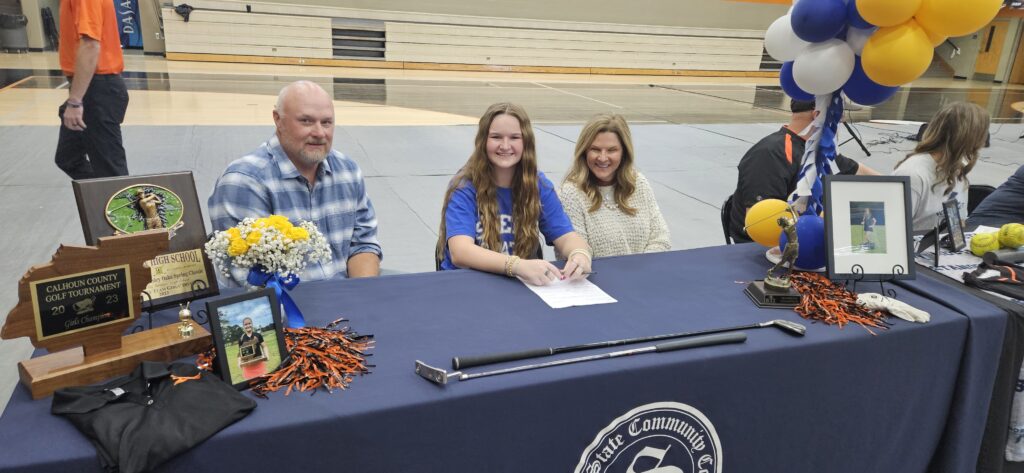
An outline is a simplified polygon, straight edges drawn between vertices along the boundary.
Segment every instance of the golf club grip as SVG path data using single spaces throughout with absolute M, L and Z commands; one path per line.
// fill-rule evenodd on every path
M 726 333 L 695 337 L 685 339 L 656 345 L 655 352 L 664 352 L 722 344 L 737 343 L 741 343 L 745 342 L 747 337 L 744 332 L 733 332 L 731 333 Z
M 464 357 L 453 357 L 452 362 L 453 369 L 459 370 L 479 366 L 510 361 L 540 357 L 552 355 L 553 351 L 549 348 L 544 348 L 513 352 L 500 353 L 487 355 Z

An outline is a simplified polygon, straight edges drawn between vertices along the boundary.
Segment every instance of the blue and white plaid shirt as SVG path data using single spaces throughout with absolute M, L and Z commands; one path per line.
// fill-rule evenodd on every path
M 217 182 L 208 202 L 209 212 L 214 230 L 221 231 L 233 226 L 246 217 L 264 217 L 274 214 L 283 215 L 292 221 L 305 220 L 313 222 L 328 241 L 332 254 L 332 261 L 307 266 L 300 278 L 314 280 L 331 278 L 338 274 L 347 277 L 347 261 L 350 256 L 360 253 L 373 253 L 382 258 L 382 252 L 377 236 L 377 221 L 372 204 L 366 194 L 365 184 L 358 165 L 334 149 L 318 168 L 315 185 L 311 191 L 307 181 L 288 158 L 276 135 L 253 152 L 232 162 Z M 235 281 L 244 281 L 247 271 L 231 271 Z

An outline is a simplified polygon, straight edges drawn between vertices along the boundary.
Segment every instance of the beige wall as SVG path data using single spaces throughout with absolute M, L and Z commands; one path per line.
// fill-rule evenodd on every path
M 407 12 L 532 19 L 603 23 L 765 30 L 776 19 L 788 10 L 788 5 L 759 4 L 717 0 L 521 0 L 517 1 L 497 0 L 273 0 L 279 4 L 309 5 Z M 298 8 L 293 14 L 302 14 Z
M 1010 68 L 1012 66 L 1015 52 L 1021 35 L 1022 23 L 1021 19 L 1017 18 L 1009 18 L 1009 29 L 1005 38 L 998 68 L 996 73 L 994 79 L 998 81 L 1005 82 L 1009 79 L 1011 73 Z
M 42 49 L 50 47 L 49 42 L 45 36 L 41 16 L 41 8 L 49 6 L 56 22 L 59 26 L 59 0 L 21 0 L 22 13 L 27 17 L 28 23 L 26 27 L 29 48 L 34 49 Z
M 157 8 L 156 2 L 148 0 L 141 0 L 139 3 L 139 21 L 143 39 L 143 49 L 145 53 L 165 53 L 165 40 L 160 28 L 160 12 Z
M 40 5 L 38 0 L 21 0 L 22 14 L 27 17 L 28 22 L 26 26 L 26 30 L 28 41 L 28 47 L 32 49 L 40 49 L 44 47 L 44 38 L 43 29 L 41 21 Z
M 954 75 L 965 78 L 973 78 L 981 40 L 984 32 L 980 31 L 971 35 L 949 39 L 961 49 L 961 54 L 949 60 L 953 48 L 944 43 L 937 48 L 937 52 L 954 70 Z M 1005 37 L 998 68 L 994 76 L 994 80 L 1005 81 L 1010 77 L 1010 68 L 1013 62 L 1013 55 L 1017 47 L 1018 40 L 1023 40 L 1024 27 L 1021 20 L 1016 18 L 1011 18 L 1009 29 Z

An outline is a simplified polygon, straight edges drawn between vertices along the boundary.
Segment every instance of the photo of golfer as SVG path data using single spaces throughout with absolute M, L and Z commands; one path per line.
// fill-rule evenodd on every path
M 244 379 L 249 379 L 266 374 L 266 358 L 267 349 L 263 336 L 259 333 L 254 332 L 253 322 L 250 317 L 243 318 L 243 333 L 238 342 L 238 353 L 237 364 L 242 370 Z
M 882 254 L 886 253 L 884 202 L 850 202 L 850 220 L 851 241 L 854 253 L 863 253 Z
M 217 313 L 224 339 L 224 351 L 231 377 L 231 383 L 235 384 L 267 374 L 278 367 L 281 357 L 271 307 L 271 301 L 267 296 L 234 303 L 217 308 Z

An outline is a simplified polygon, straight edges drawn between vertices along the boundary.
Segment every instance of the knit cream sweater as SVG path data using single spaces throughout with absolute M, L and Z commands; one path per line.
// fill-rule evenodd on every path
M 575 229 L 589 244 L 595 257 L 602 257 L 649 252 L 666 251 L 671 249 L 668 227 L 661 213 L 649 183 L 641 173 L 637 172 L 636 189 L 627 203 L 638 211 L 632 217 L 620 210 L 614 201 L 614 186 L 602 186 L 598 187 L 603 199 L 602 204 L 595 212 L 589 212 L 591 202 L 585 193 L 572 183 L 563 183 L 559 193 L 560 200 Z

